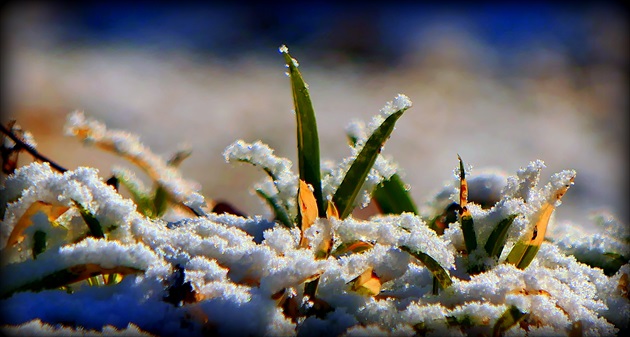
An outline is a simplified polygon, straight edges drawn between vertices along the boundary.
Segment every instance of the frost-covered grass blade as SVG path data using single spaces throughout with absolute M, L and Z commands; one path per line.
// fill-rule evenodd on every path
M 416 249 L 411 248 L 405 245 L 398 247 L 402 250 L 407 252 L 421 261 L 434 276 L 438 281 L 440 285 L 443 289 L 447 288 L 453 283 L 447 271 L 434 259 L 430 256 Z
M 509 228 L 518 214 L 513 214 L 500 221 L 491 233 L 484 247 L 489 256 L 497 258 L 500 256 L 505 245 L 508 231 Z
M 293 228 L 294 226 L 293 222 L 290 219 L 285 208 L 283 207 L 277 199 L 267 195 L 264 191 L 260 189 L 256 189 L 256 193 L 261 197 L 266 200 L 269 205 L 272 209 L 274 213 L 275 219 L 288 228 Z
M 384 144 L 392 133 L 396 122 L 402 115 L 406 109 L 402 109 L 395 112 L 385 119 L 385 121 L 373 132 L 352 164 L 334 195 L 332 200 L 340 212 L 340 218 L 345 219 L 352 211 L 352 206 L 365 180 Z
M 29 207 L 20 218 L 10 234 L 7 243 L 7 247 L 14 245 L 22 240 L 24 230 L 33 224 L 33 216 L 40 212 L 47 216 L 48 221 L 52 223 L 70 208 L 66 206 L 57 206 L 47 203 L 41 201 L 37 201 L 30 205 Z
M 100 223 L 92 213 L 86 208 L 77 201 L 73 200 L 74 204 L 78 208 L 82 218 L 85 222 L 89 229 L 91 236 L 98 238 L 104 238 L 105 236 Z
M 297 63 L 288 52 L 287 46 L 281 46 L 280 51 L 284 56 L 289 72 L 293 96 L 294 106 L 297 122 L 297 137 L 299 178 L 312 186 L 317 203 L 320 217 L 325 217 L 325 207 L 322 192 L 321 183 L 320 160 L 319 143 L 317 125 L 314 111 L 307 86 L 302 77 L 297 67 Z
M 405 212 L 410 212 L 417 215 L 418 213 L 417 208 L 411 196 L 404 183 L 398 174 L 394 174 L 390 179 L 385 181 L 376 187 L 372 195 L 373 198 L 376 202 L 378 207 L 383 214 L 401 214 Z
M 521 312 L 516 306 L 512 306 L 506 310 L 503 315 L 499 317 L 493 328 L 493 332 L 492 337 L 498 337 L 502 335 L 502 334 L 527 316 L 527 313 Z
M 116 266 L 112 268 L 104 268 L 97 264 L 87 263 L 89 264 L 81 264 L 66 268 L 49 274 L 38 280 L 32 281 L 10 290 L 3 292 L 0 298 L 5 298 L 16 292 L 30 291 L 37 292 L 48 289 L 55 289 L 88 279 L 97 275 L 112 274 L 118 274 L 125 275 L 142 272 L 142 270 L 124 266 Z
M 521 269 L 527 268 L 536 255 L 544 239 L 549 221 L 556 206 L 573 182 L 574 176 L 574 172 L 570 177 L 567 184 L 563 185 L 552 191 L 549 200 L 547 200 L 536 214 L 534 218 L 534 226 L 532 231 L 529 235 L 529 239 L 518 241 L 513 248 L 506 259 L 506 262 L 514 265 Z
M 359 240 L 355 240 L 347 243 L 343 243 L 336 248 L 331 254 L 337 257 L 347 254 L 352 253 L 359 253 L 374 247 L 374 245 L 370 243 Z

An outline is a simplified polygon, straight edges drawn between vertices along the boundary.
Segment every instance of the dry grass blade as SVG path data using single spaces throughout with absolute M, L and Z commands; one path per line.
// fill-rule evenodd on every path
M 310 189 L 306 182 L 300 179 L 299 183 L 298 196 L 299 208 L 301 223 L 300 222 L 301 233 L 300 246 L 304 248 L 308 247 L 308 243 L 306 238 L 304 234 L 307 229 L 314 223 L 318 216 L 318 210 L 317 203 L 315 197 L 313 193 Z
M 352 284 L 351 289 L 356 292 L 364 295 L 371 296 L 375 296 L 379 294 L 382 285 L 380 279 L 374 271 L 372 267 L 368 267 L 361 275 L 351 281 Z
M 32 217 L 37 213 L 41 212 L 47 216 L 49 222 L 51 223 L 68 210 L 70 207 L 58 205 L 54 205 L 40 201 L 37 201 L 30 206 L 21 217 L 12 231 L 7 242 L 7 247 L 12 246 L 22 241 L 24 238 L 23 231 L 33 224 Z

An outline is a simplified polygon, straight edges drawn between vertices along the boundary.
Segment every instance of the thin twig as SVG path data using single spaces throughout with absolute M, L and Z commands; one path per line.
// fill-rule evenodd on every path
M 10 131 L 4 125 L 0 124 L 0 130 L 18 145 L 15 145 L 25 150 L 36 159 L 40 161 L 47 162 L 51 165 L 52 168 L 62 173 L 66 172 L 67 169 L 57 164 L 51 160 L 44 156 L 38 152 L 30 145 L 26 143 Z

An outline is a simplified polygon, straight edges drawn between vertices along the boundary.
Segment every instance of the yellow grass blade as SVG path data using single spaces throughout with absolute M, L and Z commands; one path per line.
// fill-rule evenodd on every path
M 316 200 L 313 192 L 309 189 L 308 185 L 304 181 L 300 179 L 299 184 L 298 194 L 299 210 L 301 217 L 301 235 L 300 246 L 304 248 L 308 247 L 308 243 L 304 235 L 305 231 L 314 223 L 318 216 L 318 209 Z
M 375 296 L 379 294 L 382 285 L 379 277 L 374 272 L 371 266 L 360 275 L 352 281 L 352 285 L 351 289 L 356 292 L 364 295 L 371 296 Z
M 54 205 L 40 201 L 37 201 L 31 205 L 21 217 L 12 231 L 7 242 L 7 248 L 21 242 L 24 238 L 23 233 L 25 229 L 32 225 L 32 217 L 36 214 L 40 212 L 44 213 L 48 217 L 48 221 L 52 223 L 55 220 L 70 208 L 66 206 Z

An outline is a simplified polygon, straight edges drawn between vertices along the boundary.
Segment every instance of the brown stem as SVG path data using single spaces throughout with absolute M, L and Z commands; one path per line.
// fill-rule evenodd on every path
M 41 154 L 35 150 L 32 146 L 28 144 L 23 141 L 4 126 L 4 125 L 0 124 L 0 131 L 6 135 L 18 145 L 21 148 L 25 150 L 36 159 L 44 162 L 48 162 L 52 168 L 62 173 L 66 172 L 67 170 Z

